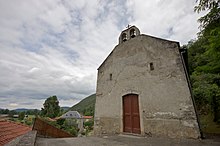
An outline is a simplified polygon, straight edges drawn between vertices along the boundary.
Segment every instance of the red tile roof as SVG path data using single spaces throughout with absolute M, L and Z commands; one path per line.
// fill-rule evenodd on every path
M 15 138 L 24 134 L 30 131 L 31 131 L 31 127 L 18 123 L 10 121 L 3 120 L 1 121 L 0 122 L 0 146 L 2 146 L 7 143 L 14 139 Z
M 83 116 L 83 119 L 92 119 L 94 117 L 92 116 Z

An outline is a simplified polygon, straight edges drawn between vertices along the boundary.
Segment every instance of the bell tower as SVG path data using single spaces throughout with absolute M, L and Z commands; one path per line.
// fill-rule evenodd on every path
M 128 27 L 130 26 L 128 25 L 127 29 L 121 32 L 119 39 L 119 44 L 120 44 L 129 40 L 139 35 L 140 35 L 140 33 L 139 29 L 135 26 Z

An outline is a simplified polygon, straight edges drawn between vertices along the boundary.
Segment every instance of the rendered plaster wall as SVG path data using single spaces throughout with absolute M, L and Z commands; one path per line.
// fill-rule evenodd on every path
M 174 42 L 156 38 L 145 35 L 140 35 L 116 46 L 112 52 L 103 63 L 98 70 L 97 87 L 96 97 L 95 118 L 94 131 L 96 135 L 123 133 L 123 113 L 122 96 L 132 93 L 138 94 L 139 101 L 140 123 L 142 135 L 162 136 L 175 137 L 183 137 L 198 138 L 200 135 L 195 113 L 183 66 L 179 52 L 179 47 L 177 42 Z M 150 69 L 150 64 L 153 64 L 153 70 Z M 112 79 L 110 79 L 110 74 L 112 74 Z

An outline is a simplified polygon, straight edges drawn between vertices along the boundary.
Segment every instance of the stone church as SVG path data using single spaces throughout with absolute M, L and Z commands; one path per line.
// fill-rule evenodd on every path
M 146 136 L 162 136 L 176 138 L 196 138 L 200 137 L 200 133 L 198 121 L 195 110 L 193 99 L 190 91 L 188 75 L 183 56 L 180 50 L 180 46 L 178 42 L 163 39 L 143 34 L 140 34 L 139 28 L 132 26 L 121 32 L 119 39 L 119 43 L 101 65 L 98 69 L 97 85 L 94 126 L 94 131 L 95 135 L 112 134 L 132 134 Z

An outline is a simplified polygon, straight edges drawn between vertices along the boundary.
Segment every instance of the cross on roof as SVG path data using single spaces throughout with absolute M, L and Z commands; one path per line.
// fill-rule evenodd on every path
M 126 27 L 126 28 L 130 28 L 132 26 L 128 24 Z

